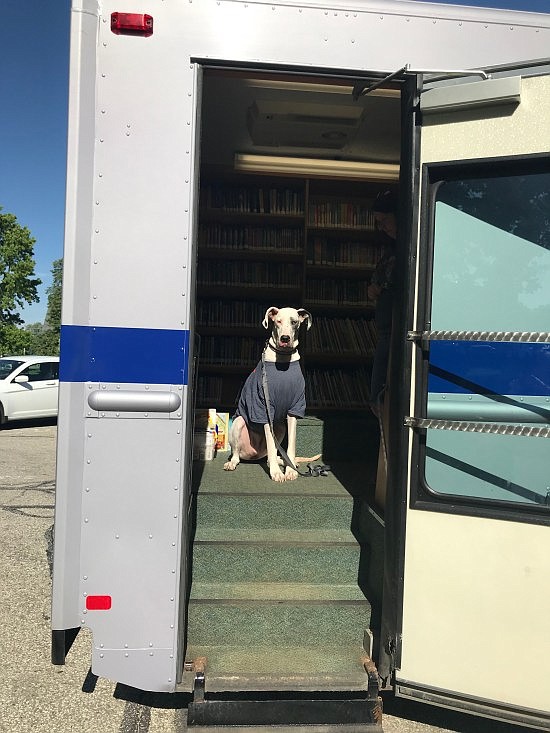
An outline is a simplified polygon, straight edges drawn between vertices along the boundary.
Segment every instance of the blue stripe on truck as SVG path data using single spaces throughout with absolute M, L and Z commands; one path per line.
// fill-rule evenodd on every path
M 432 393 L 463 393 L 538 396 L 550 396 L 550 344 L 540 343 L 444 341 L 433 341 L 430 345 L 430 365 L 428 391 Z
M 188 381 L 189 330 L 173 330 L 65 325 L 61 327 L 60 356 L 60 382 L 101 382 L 186 385 Z

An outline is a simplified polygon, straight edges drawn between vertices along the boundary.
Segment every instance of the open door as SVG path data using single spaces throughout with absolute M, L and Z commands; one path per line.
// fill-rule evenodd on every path
M 424 90 L 421 102 L 421 200 L 413 329 L 410 333 L 411 403 L 404 429 L 408 435 L 408 474 L 402 617 L 402 634 L 395 643 L 395 688 L 398 695 L 550 730 L 550 628 L 548 621 L 550 606 L 550 472 L 550 220 L 550 76 L 536 72 L 532 76 L 498 78 Z

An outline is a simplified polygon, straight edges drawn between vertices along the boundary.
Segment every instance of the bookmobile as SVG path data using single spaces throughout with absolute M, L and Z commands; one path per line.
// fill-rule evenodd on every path
M 396 0 L 255 0 L 73 0 L 52 621 L 52 660 L 62 665 L 77 631 L 90 630 L 93 673 L 142 690 L 181 694 L 188 704 L 188 726 L 308 726 L 322 730 L 382 730 L 381 692 L 550 731 L 550 541 L 549 431 L 550 404 L 550 77 L 545 62 L 550 46 L 550 15 Z M 298 427 L 298 452 L 330 464 L 329 474 L 276 484 L 259 464 L 241 464 L 234 473 L 223 472 L 224 453 L 198 461 L 204 410 L 231 413 L 241 383 L 258 361 L 266 335 L 260 324 L 267 307 L 286 305 L 308 308 L 314 323 L 300 345 L 309 411 Z M 375 338 L 367 286 L 384 241 L 373 225 L 372 202 L 379 191 L 392 190 L 399 200 L 393 324 L 388 385 L 379 422 L 368 408 L 370 366 Z

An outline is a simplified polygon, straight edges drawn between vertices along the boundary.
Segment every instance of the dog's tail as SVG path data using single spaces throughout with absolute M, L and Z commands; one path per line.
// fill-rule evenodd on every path
M 317 455 L 310 457 L 296 457 L 295 460 L 295 464 L 312 462 L 318 460 L 321 456 L 323 454 L 317 454 Z

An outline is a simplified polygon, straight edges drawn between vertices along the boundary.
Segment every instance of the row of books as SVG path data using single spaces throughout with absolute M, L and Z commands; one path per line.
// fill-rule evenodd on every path
M 306 284 L 306 301 L 312 303 L 336 305 L 350 305 L 355 306 L 363 304 L 368 300 L 368 288 L 369 282 L 365 280 L 329 279 L 309 279 Z
M 366 368 L 360 368 L 355 370 L 316 370 L 306 371 L 305 377 L 306 387 L 306 400 L 308 408 L 363 408 L 368 406 L 370 394 L 369 390 L 370 374 Z M 222 377 L 206 375 L 198 378 L 197 403 L 202 405 L 215 403 L 220 405 L 223 401 L 222 393 L 223 381 Z
M 208 208 L 220 209 L 229 212 L 278 214 L 289 215 L 303 215 L 304 209 L 304 190 L 272 187 L 244 186 L 229 187 L 224 185 L 206 185 L 201 190 L 201 206 Z
M 382 246 L 363 242 L 341 242 L 323 237 L 315 237 L 307 244 L 306 255 L 306 264 L 311 265 L 328 265 L 336 267 L 365 266 L 375 266 L 382 254 Z
M 352 371 L 339 369 L 335 370 L 318 370 L 306 371 L 305 377 L 306 387 L 306 399 L 308 407 L 325 408 L 362 408 L 368 406 L 370 392 L 369 388 L 370 374 L 366 368 L 360 368 Z
M 197 281 L 199 285 L 205 285 L 255 287 L 290 288 L 300 287 L 303 275 L 302 267 L 298 264 L 284 263 L 239 261 L 235 262 L 209 260 L 199 262 L 197 273 Z
M 197 303 L 197 309 L 196 313 L 198 325 L 209 327 L 256 327 L 261 331 L 261 323 L 269 304 L 250 300 L 210 299 L 199 299 Z
M 307 332 L 304 354 L 327 353 L 360 354 L 371 355 L 375 348 L 377 338 L 375 324 L 372 319 L 358 318 L 316 318 L 310 331 Z
M 222 402 L 222 394 L 223 380 L 221 376 L 203 375 L 199 375 L 197 382 L 197 402 L 200 404 L 218 404 Z
M 370 356 L 374 351 L 376 340 L 374 324 L 365 320 L 328 319 L 320 323 L 316 322 L 314 335 L 308 332 L 303 354 L 307 365 L 307 356 L 322 355 L 352 354 Z M 203 335 L 200 340 L 199 359 L 200 363 L 212 365 L 253 366 L 258 362 L 265 339 L 260 333 L 258 337 L 234 336 L 217 336 Z
M 303 249 L 303 228 L 282 227 L 234 226 L 215 223 L 210 223 L 201 226 L 199 230 L 199 245 L 211 248 L 221 248 L 245 250 L 256 249 L 294 253 L 300 253 Z
M 322 201 L 310 203 L 308 209 L 308 226 L 364 229 L 372 231 L 376 230 L 376 225 L 374 214 L 367 205 L 346 201 Z
M 202 336 L 200 344 L 199 362 L 214 365 L 224 365 L 250 367 L 255 366 L 260 357 L 262 342 L 256 338 L 244 337 Z

